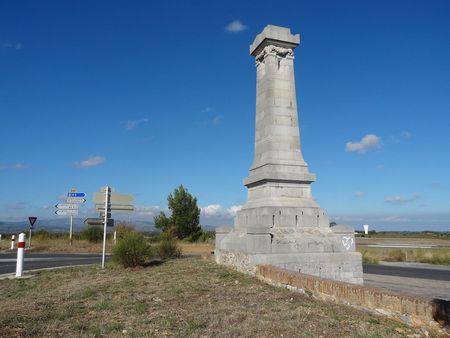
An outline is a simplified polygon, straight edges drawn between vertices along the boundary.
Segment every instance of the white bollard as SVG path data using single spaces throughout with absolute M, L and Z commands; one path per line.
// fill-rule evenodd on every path
M 2 239 L 2 234 L 0 234 L 0 242 Z
M 369 225 L 368 224 L 364 224 L 363 226 L 365 235 L 369 235 L 368 234 Z
M 24 253 L 25 241 L 25 235 L 24 233 L 20 233 L 19 235 L 18 244 L 17 256 L 16 273 L 16 277 L 21 277 L 23 272 Z
M 113 238 L 114 246 L 116 244 L 117 236 L 117 231 L 114 231 L 114 235 Z
M 15 240 L 15 235 L 12 235 L 11 238 L 11 250 L 14 250 Z

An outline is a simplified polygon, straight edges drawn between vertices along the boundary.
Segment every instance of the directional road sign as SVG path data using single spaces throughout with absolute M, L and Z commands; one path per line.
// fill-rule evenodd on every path
M 79 197 L 83 198 L 87 196 L 86 195 L 84 192 L 69 192 L 68 194 L 67 192 L 67 197 Z
M 103 225 L 104 223 L 104 219 L 100 218 L 87 218 L 84 222 L 85 224 L 90 225 L 96 226 Z M 108 219 L 107 224 L 108 227 L 113 227 L 114 225 L 114 219 Z
M 67 200 L 67 203 L 77 204 L 81 204 L 86 202 L 86 199 L 81 197 L 67 197 L 66 202 Z
M 131 212 L 135 211 L 135 207 L 132 205 L 111 205 L 110 209 L 111 211 L 126 212 Z M 104 211 L 105 207 L 105 205 L 103 204 L 96 204 L 95 207 L 96 211 Z
M 123 205 L 131 203 L 134 199 L 134 196 L 127 194 L 121 194 L 111 193 L 110 202 L 112 204 L 121 204 Z M 105 203 L 105 194 L 100 192 L 94 192 L 93 197 L 93 202 L 96 204 L 100 204 Z
M 63 216 L 74 216 L 78 215 L 78 209 L 66 209 L 68 210 L 61 209 L 63 210 L 59 210 L 55 211 L 55 214 Z
M 79 208 L 79 204 L 66 204 L 60 203 L 54 206 L 56 207 L 56 208 L 61 210 L 61 209 L 63 210 L 74 209 L 78 210 Z

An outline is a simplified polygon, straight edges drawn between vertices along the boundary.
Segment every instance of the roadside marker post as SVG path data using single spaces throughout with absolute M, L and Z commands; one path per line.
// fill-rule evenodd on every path
M 24 232 L 19 234 L 18 245 L 17 254 L 16 273 L 16 278 L 22 276 L 23 272 L 24 253 L 25 243 L 25 236 Z
M 15 240 L 15 235 L 12 235 L 11 238 L 11 250 L 14 250 Z
M 117 231 L 114 231 L 114 235 L 113 239 L 114 245 L 116 244 L 117 236 Z

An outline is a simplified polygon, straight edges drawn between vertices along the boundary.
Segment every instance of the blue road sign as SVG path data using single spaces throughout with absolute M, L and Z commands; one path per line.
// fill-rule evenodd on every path
M 68 194 L 67 192 L 67 197 L 80 197 L 82 198 L 86 196 L 87 195 L 83 192 L 69 192 Z

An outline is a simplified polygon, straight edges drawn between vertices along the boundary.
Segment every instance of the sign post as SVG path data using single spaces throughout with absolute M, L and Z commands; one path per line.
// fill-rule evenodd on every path
M 86 202 L 86 193 L 82 192 L 77 192 L 76 189 L 71 189 L 67 194 L 66 203 L 59 203 L 55 205 L 56 209 L 55 214 L 65 216 L 70 216 L 69 244 L 71 247 L 73 240 L 73 216 L 78 216 L 79 206 L 80 205 Z
M 30 223 L 30 227 L 29 232 L 30 230 L 29 243 L 29 249 L 31 249 L 32 230 L 35 223 L 37 219 L 37 217 L 28 217 L 29 223 Z
M 108 186 L 106 186 L 105 191 L 105 205 L 104 210 L 105 208 L 104 221 L 104 227 L 103 242 L 102 263 L 102 268 L 105 268 L 105 264 L 106 244 L 106 235 L 108 220 L 108 215 L 110 215 L 111 209 L 110 211 L 110 206 L 111 188 Z

